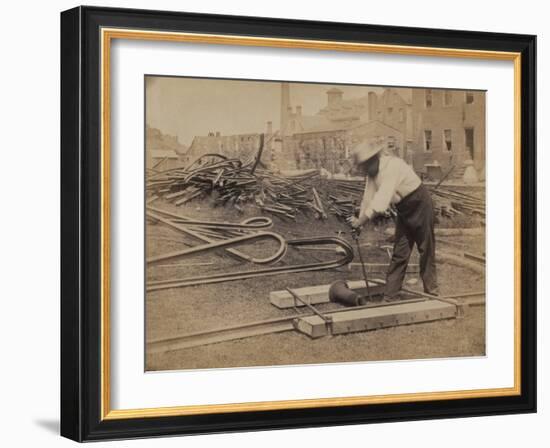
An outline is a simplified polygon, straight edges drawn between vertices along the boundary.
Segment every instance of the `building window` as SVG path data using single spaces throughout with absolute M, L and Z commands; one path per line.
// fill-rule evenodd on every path
M 388 107 L 387 110 L 388 115 L 391 115 L 393 113 L 393 109 L 392 107 Z
M 446 151 L 451 151 L 452 149 L 452 131 L 449 129 L 445 129 L 443 132 L 444 143 L 444 147 L 448 150 Z
M 426 108 L 428 108 L 432 107 L 432 90 L 430 89 L 426 89 L 425 92 L 425 104 Z
M 474 96 L 473 92 L 466 92 L 466 104 L 470 104 L 474 103 Z
M 399 111 L 399 120 L 400 122 L 404 122 L 405 120 L 405 112 L 403 108 L 400 108 Z
M 431 151 L 432 149 L 432 131 L 430 130 L 424 130 L 424 147 L 425 151 Z
M 474 143 L 474 128 L 465 128 L 465 148 L 467 152 L 467 154 L 473 161 L 474 157 L 474 150 L 475 152 Z
M 452 92 L 448 90 L 447 89 L 444 93 L 444 106 L 448 106 L 452 105 Z

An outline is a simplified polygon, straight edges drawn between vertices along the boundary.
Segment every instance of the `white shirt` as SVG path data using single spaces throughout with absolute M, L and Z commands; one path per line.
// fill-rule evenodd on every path
M 361 215 L 365 215 L 370 219 L 376 213 L 383 213 L 389 208 L 391 204 L 396 204 L 404 197 L 416 190 L 421 185 L 421 180 L 411 167 L 399 157 L 382 155 L 380 157 L 379 171 L 376 177 L 372 179 L 367 176 L 365 185 L 365 189 L 361 205 Z

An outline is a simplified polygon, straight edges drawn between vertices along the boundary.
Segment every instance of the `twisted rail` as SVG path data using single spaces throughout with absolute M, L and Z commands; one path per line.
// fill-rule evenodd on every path
M 255 270 L 251 270 L 228 273 L 220 273 L 212 275 L 206 275 L 181 279 L 173 279 L 158 281 L 148 281 L 146 290 L 150 291 L 216 283 L 276 275 L 338 268 L 351 262 L 354 256 L 353 249 L 349 243 L 342 239 L 335 237 L 315 237 L 313 238 L 304 238 L 287 241 L 287 245 L 296 247 L 305 246 L 334 245 L 341 247 L 343 249 L 343 253 L 341 257 L 337 259 L 313 263 L 304 263 L 292 266 L 280 266 Z

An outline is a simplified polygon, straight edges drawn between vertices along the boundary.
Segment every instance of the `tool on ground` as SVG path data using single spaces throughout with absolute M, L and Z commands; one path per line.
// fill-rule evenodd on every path
M 355 240 L 358 254 L 362 269 L 363 276 L 366 284 L 367 296 L 370 301 L 371 297 L 371 296 L 368 278 L 365 265 L 362 254 L 361 249 L 359 242 L 359 238 L 360 230 L 352 227 L 352 238 Z
M 347 282 L 343 280 L 337 280 L 331 284 L 328 293 L 329 300 L 332 302 L 337 302 L 343 304 L 347 306 L 356 306 L 365 305 L 366 301 L 361 296 L 361 295 L 349 288 L 349 286 Z

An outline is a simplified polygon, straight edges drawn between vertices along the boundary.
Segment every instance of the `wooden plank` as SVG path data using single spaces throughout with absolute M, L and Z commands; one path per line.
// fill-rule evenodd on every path
M 295 329 L 313 338 L 330 335 L 337 335 L 397 326 L 453 318 L 457 317 L 457 306 L 436 300 L 428 300 L 419 302 L 392 305 L 356 310 L 351 310 L 339 313 L 326 313 L 332 320 L 332 324 L 328 325 L 325 321 L 317 316 L 311 316 L 295 319 Z
M 306 302 L 313 305 L 318 304 L 330 302 L 328 294 L 331 284 L 325 284 L 291 289 Z M 295 300 L 291 294 L 285 290 L 283 290 L 270 292 L 270 303 L 280 309 L 305 306 L 305 305 Z M 369 280 L 369 286 L 372 294 L 382 294 L 386 286 L 374 283 Z M 359 280 L 355 281 L 349 281 L 348 285 L 350 289 L 355 290 L 366 288 L 365 281 L 363 280 Z

